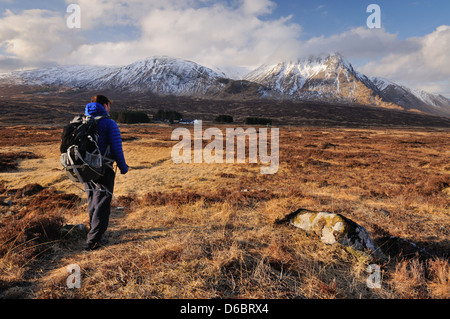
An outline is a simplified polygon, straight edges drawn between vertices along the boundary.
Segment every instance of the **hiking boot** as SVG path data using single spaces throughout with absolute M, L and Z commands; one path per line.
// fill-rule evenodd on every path
M 108 244 L 108 241 L 105 239 L 101 239 L 100 241 L 93 243 L 88 243 L 86 249 L 86 250 L 91 251 L 95 250 Z

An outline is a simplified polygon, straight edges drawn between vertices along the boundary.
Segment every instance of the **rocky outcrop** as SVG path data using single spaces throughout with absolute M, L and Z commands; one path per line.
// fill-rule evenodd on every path
M 325 212 L 317 212 L 304 209 L 300 209 L 275 222 L 277 224 L 287 223 L 309 233 L 313 233 L 320 237 L 321 241 L 327 244 L 333 244 L 338 243 L 346 246 L 350 246 L 358 250 L 365 250 L 367 249 L 373 252 L 379 251 L 371 239 L 368 233 L 364 227 L 347 218 L 340 214 Z

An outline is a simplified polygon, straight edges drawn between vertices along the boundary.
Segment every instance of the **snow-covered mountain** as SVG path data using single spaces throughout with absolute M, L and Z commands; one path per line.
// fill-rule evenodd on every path
M 289 98 L 313 101 L 321 101 L 368 105 L 396 109 L 416 110 L 439 115 L 450 116 L 450 101 L 442 96 L 437 96 L 426 92 L 409 89 L 388 80 L 377 78 L 370 78 L 356 71 L 350 63 L 346 61 L 338 54 L 321 57 L 314 57 L 307 59 L 292 61 L 286 61 L 270 65 L 263 65 L 245 76 L 244 79 L 261 84 Z
M 403 107 L 408 110 L 414 109 L 429 113 L 445 116 L 450 116 L 450 100 L 441 95 L 436 95 L 420 90 L 414 90 L 412 89 L 384 78 L 372 77 L 371 80 L 377 87 L 383 99 Z
M 102 91 L 109 90 L 116 92 L 184 96 L 203 98 L 212 98 L 257 99 L 264 98 L 297 100 L 332 103 L 365 105 L 396 109 L 416 110 L 437 115 L 450 117 L 450 100 L 444 97 L 410 89 L 385 79 L 368 77 L 354 70 L 351 64 L 343 59 L 339 54 L 293 61 L 286 61 L 270 65 L 263 65 L 239 79 L 240 69 L 220 69 L 216 71 L 193 62 L 169 57 L 153 57 L 124 66 L 92 66 L 86 65 L 49 67 L 51 68 L 0 74 L 0 87 L 23 86 L 32 86 L 57 87 L 63 89 L 77 89 Z M 234 72 L 234 76 L 226 75 Z
M 178 95 L 201 96 L 216 94 L 227 85 L 223 75 L 193 62 L 166 57 L 153 57 L 124 66 L 91 66 L 87 65 L 73 66 L 60 66 L 42 69 L 19 72 L 14 72 L 8 75 L 0 76 L 0 82 L 12 82 L 23 85 L 59 86 L 84 89 L 101 90 L 112 89 L 133 92 L 152 93 L 164 95 Z
M 38 69 L 27 71 L 14 72 L 7 74 L 0 74 L 0 86 L 10 85 L 37 86 L 48 86 L 71 89 L 102 90 L 114 90 L 115 92 L 152 94 L 161 95 L 185 96 L 203 98 L 226 98 L 238 95 L 244 98 L 276 97 L 276 93 L 258 84 L 240 80 L 231 79 L 222 71 L 215 71 L 211 69 L 190 61 L 162 56 L 164 57 L 152 57 L 124 66 L 98 66 L 84 65 L 51 67 L 46 69 Z
M 272 65 L 264 65 L 246 75 L 244 79 L 264 85 L 286 96 L 296 99 L 315 101 L 322 101 L 382 106 L 392 108 L 396 108 L 396 106 L 382 101 L 379 95 L 379 91 L 375 84 L 367 77 L 354 70 L 351 64 L 345 61 L 340 55 L 337 54 L 324 57 L 315 57 L 296 61 L 282 62 Z

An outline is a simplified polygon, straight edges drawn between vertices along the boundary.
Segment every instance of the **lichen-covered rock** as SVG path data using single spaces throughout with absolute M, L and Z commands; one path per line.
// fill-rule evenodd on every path
M 300 209 L 292 213 L 291 213 L 284 218 L 276 221 L 276 224 L 288 223 L 305 231 L 316 234 L 320 237 L 321 241 L 327 244 L 332 244 L 339 243 L 346 246 L 350 246 L 356 249 L 361 250 L 368 249 L 375 252 L 377 249 L 365 228 L 340 214 L 325 212 L 317 212 L 304 209 Z

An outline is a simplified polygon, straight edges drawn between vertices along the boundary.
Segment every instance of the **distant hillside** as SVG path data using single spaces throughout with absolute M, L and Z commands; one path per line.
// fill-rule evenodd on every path
M 242 80 L 228 78 L 223 72 L 218 72 L 193 62 L 167 57 L 153 57 L 124 66 L 61 66 L 44 69 L 0 74 L 0 94 L 5 100 L 10 97 L 21 95 L 35 99 L 38 95 L 64 98 L 78 96 L 90 92 L 109 92 L 112 96 L 139 99 L 143 101 L 161 100 L 168 97 L 177 97 L 204 101 L 196 104 L 203 105 L 209 101 L 233 101 L 235 106 L 246 101 L 270 105 L 287 104 L 293 107 L 310 107 L 314 105 L 336 105 L 344 114 L 348 113 L 342 106 L 355 107 L 363 106 L 391 110 L 404 110 L 450 118 L 450 100 L 442 96 L 410 89 L 385 79 L 370 78 L 354 70 L 352 65 L 339 55 L 312 58 L 303 60 L 282 62 L 272 65 L 264 65 L 244 76 Z M 183 111 L 194 113 L 195 106 L 187 107 Z M 318 114 L 315 118 L 330 118 L 329 114 Z M 301 112 L 303 110 L 290 110 L 286 114 Z M 259 110 L 263 113 L 271 111 Z M 126 105 L 128 109 L 133 105 Z M 361 118 L 366 117 L 358 113 Z M 338 118 L 343 117 L 337 113 Z

